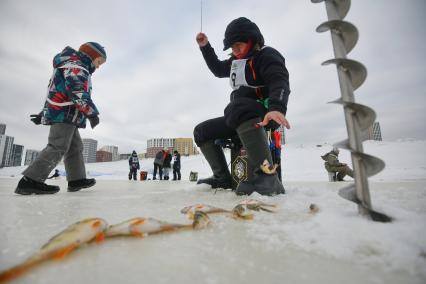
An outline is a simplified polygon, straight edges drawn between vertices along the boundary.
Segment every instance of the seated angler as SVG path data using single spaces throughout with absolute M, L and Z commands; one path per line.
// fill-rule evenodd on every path
M 339 149 L 334 147 L 331 151 L 320 157 L 325 161 L 324 165 L 327 172 L 338 175 L 336 177 L 337 181 L 341 181 L 345 180 L 343 178 L 347 175 L 353 178 L 354 177 L 353 172 L 353 170 L 345 163 L 341 163 L 338 158 L 339 154 Z
M 264 45 L 264 39 L 257 25 L 246 18 L 242 17 L 232 21 L 226 28 L 224 41 L 224 50 L 232 48 L 231 57 L 223 61 L 219 60 L 207 37 L 204 33 L 200 33 L 195 37 L 208 67 L 214 75 L 220 78 L 229 77 L 232 90 L 229 103 L 224 111 L 224 116 L 211 119 L 203 122 L 196 126 L 194 130 L 194 138 L 208 162 L 213 172 L 213 177 L 199 180 L 199 183 L 209 184 L 214 188 L 231 188 L 231 177 L 223 151 L 220 147 L 213 142 L 217 139 L 226 139 L 238 136 L 247 152 L 249 162 L 255 171 L 253 176 L 250 180 L 240 183 L 236 190 L 237 195 L 248 195 L 255 191 L 263 195 L 281 194 L 285 192 L 284 188 L 276 174 L 268 174 L 260 170 L 260 165 L 266 160 L 272 165 L 272 159 L 264 126 L 274 130 L 280 125 L 291 128 L 285 117 L 289 92 L 289 77 L 283 56 L 276 49 Z

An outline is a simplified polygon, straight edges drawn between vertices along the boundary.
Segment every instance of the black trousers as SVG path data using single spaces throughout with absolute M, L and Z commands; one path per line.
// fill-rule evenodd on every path
M 173 166 L 173 180 L 181 180 L 181 177 L 180 166 L 178 167 Z
M 194 129 L 194 138 L 195 142 L 199 147 L 203 144 L 208 141 L 219 139 L 226 139 L 235 137 L 237 134 L 237 132 L 226 124 L 225 117 L 219 117 L 207 120 L 197 125 Z
M 156 177 L 157 171 L 158 169 L 160 180 L 162 180 L 163 175 L 162 166 L 159 165 L 154 163 L 154 167 L 153 178 L 155 181 Z
M 137 180 L 137 168 L 131 168 L 129 174 L 129 180 L 133 179 L 132 178 L 132 176 L 134 180 Z

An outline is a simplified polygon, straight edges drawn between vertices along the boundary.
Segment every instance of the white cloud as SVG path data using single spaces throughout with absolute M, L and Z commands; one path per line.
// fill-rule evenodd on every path
M 145 140 L 154 137 L 191 137 L 194 125 L 206 119 L 222 115 L 229 98 L 228 80 L 215 78 L 207 68 L 194 39 L 200 28 L 200 0 L 174 1 L 52 1 L 32 2 L 17 0 L 0 2 L 0 65 L 0 122 L 8 123 L 7 134 L 15 137 L 15 142 L 30 148 L 40 149 L 46 144 L 48 127 L 34 126 L 29 120 L 29 114 L 38 112 L 42 107 L 46 86 L 51 73 L 52 57 L 68 45 L 76 48 L 85 41 L 98 41 L 107 48 L 108 61 L 93 77 L 93 99 L 101 112 L 101 124 L 94 130 L 82 130 L 82 136 L 97 139 L 100 145 L 115 144 L 123 152 L 135 149 L 141 151 L 146 147 Z M 330 33 L 317 34 L 314 29 L 327 18 L 324 4 L 313 4 L 309 1 L 241 1 L 203 1 L 203 28 L 220 58 L 225 59 L 228 52 L 222 52 L 222 40 L 226 25 L 236 17 L 245 16 L 256 22 L 265 36 L 266 43 L 281 51 L 285 57 L 290 74 L 291 93 L 288 108 L 288 117 L 293 128 L 287 132 L 288 143 L 333 142 L 344 139 L 346 135 L 342 106 L 326 104 L 340 95 L 336 71 L 333 66 L 321 67 L 322 62 L 333 57 Z M 402 4 L 397 0 L 353 1 L 347 19 L 358 27 L 360 34 L 359 42 L 348 56 L 361 62 L 367 67 L 369 74 L 365 84 L 355 92 L 356 100 L 376 109 L 385 140 L 406 137 L 425 138 L 425 102 L 426 42 L 424 31 L 426 4 L 420 0 Z

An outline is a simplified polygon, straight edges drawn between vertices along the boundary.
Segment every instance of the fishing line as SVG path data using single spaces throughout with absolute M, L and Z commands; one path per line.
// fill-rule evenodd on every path
M 203 28 L 203 1 L 201 0 L 200 3 L 200 19 L 201 17 L 200 22 L 200 32 L 202 32 Z

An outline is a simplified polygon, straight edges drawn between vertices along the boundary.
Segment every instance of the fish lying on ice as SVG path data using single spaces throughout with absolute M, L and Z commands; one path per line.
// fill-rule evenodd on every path
M 189 219 L 194 219 L 194 216 L 195 212 L 202 212 L 207 214 L 224 213 L 232 213 L 231 211 L 224 209 L 205 204 L 195 204 L 197 205 L 192 205 L 182 208 L 180 212 L 187 215 Z
M 275 213 L 277 208 L 278 207 L 274 204 L 272 204 L 264 203 L 264 202 L 252 199 L 246 199 L 248 200 L 244 200 L 239 203 L 241 205 L 246 205 L 247 207 L 247 209 L 255 211 L 260 211 L 260 210 L 271 213 Z
M 181 211 L 181 213 L 186 214 L 189 219 L 193 219 L 195 212 L 203 212 L 207 214 L 222 213 L 230 214 L 232 218 L 247 220 L 253 219 L 254 215 L 249 211 L 260 211 L 260 210 L 272 213 L 272 212 L 276 212 L 276 205 L 266 203 L 252 199 L 241 201 L 241 202 L 231 210 L 227 210 L 222 208 L 220 208 L 205 204 L 198 204 L 184 207 Z
M 51 238 L 46 244 L 42 246 L 40 250 L 22 263 L 4 271 L 0 272 L 0 283 L 4 283 L 13 279 L 28 271 L 36 265 L 51 259 L 62 259 L 75 249 L 84 244 L 92 241 L 101 242 L 104 238 L 104 231 L 107 227 L 107 222 L 100 218 L 88 218 L 80 221 L 70 226 L 63 231 Z
M 249 211 L 241 206 L 232 210 L 228 210 L 220 208 L 205 204 L 197 204 L 195 205 L 187 206 L 182 209 L 181 208 L 181 213 L 186 214 L 189 219 L 194 219 L 194 215 L 198 212 L 202 212 L 206 214 L 210 214 L 223 213 L 227 214 L 232 217 L 238 219 L 242 219 L 246 220 L 249 219 L 253 219 L 253 214 L 249 213 Z
M 194 220 L 192 224 L 180 224 L 170 223 L 159 220 L 152 218 L 145 218 L 139 217 L 133 218 L 115 225 L 109 226 L 105 232 L 105 237 L 128 236 L 140 237 L 144 237 L 153 234 L 182 230 L 197 229 L 195 230 L 206 228 L 210 222 L 209 218 L 206 213 L 201 212 L 197 212 L 194 215 Z

